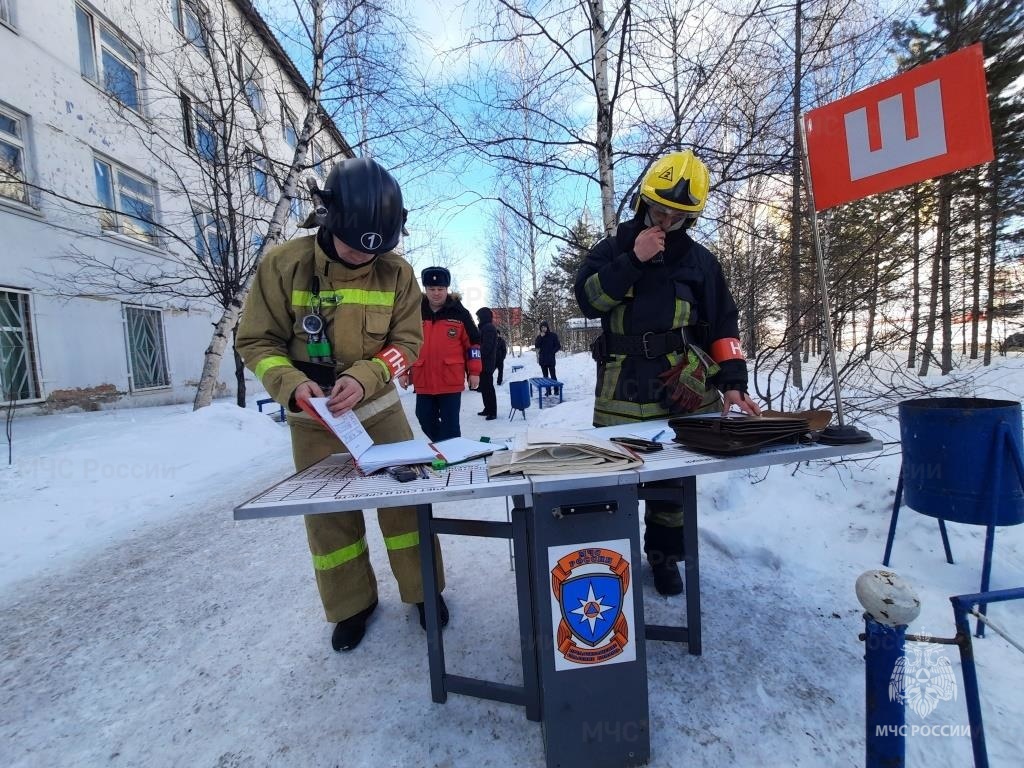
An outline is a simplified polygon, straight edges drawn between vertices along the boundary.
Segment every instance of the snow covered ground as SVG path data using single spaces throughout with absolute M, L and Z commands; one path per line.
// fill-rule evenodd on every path
M 0 766 L 543 766 L 541 730 L 518 707 L 453 695 L 445 705 L 431 704 L 424 639 L 413 609 L 400 603 L 376 525 L 367 526 L 382 599 L 362 646 L 347 655 L 332 652 L 313 581 L 301 519 L 233 522 L 232 506 L 292 473 L 287 430 L 253 409 L 220 402 L 195 414 L 183 406 L 18 418 L 14 424 L 14 464 L 0 467 Z M 703 477 L 699 482 L 705 654 L 692 658 L 677 644 L 648 642 L 652 766 L 863 766 L 863 621 L 853 587 L 857 574 L 880 565 L 899 464 L 896 423 L 880 418 L 869 428 L 888 443 L 883 454 L 840 464 L 824 463 Z M 520 678 L 513 577 L 504 540 L 443 537 L 452 620 L 445 637 L 450 672 L 516 683 Z M 946 565 L 935 520 L 903 509 L 891 565 L 919 590 L 924 610 L 912 630 L 942 636 L 954 634 L 948 596 L 978 590 L 984 530 L 950 524 L 955 565 Z M 1018 732 L 1024 676 L 1021 654 L 995 634 L 975 641 L 991 765 L 1024 765 Z M 485 422 L 475 392 L 463 396 L 463 435 L 505 436 L 529 426 L 588 428 L 593 401 L 592 361 L 579 355 L 558 360 L 567 401 L 508 422 L 508 387 L 499 388 L 499 420 Z M 909 766 L 970 766 L 967 736 L 920 736 L 908 740 Z M 1024 526 L 997 533 L 992 588 L 1024 587 Z M 1016 357 L 985 374 L 991 384 L 971 394 L 1017 399 L 1024 390 L 1024 367 Z M 925 720 L 908 711 L 908 725 L 967 725 L 957 655 L 945 648 L 957 675 L 958 697 L 939 704 Z M 646 569 L 639 568 L 649 618 L 677 617 L 683 602 L 656 595 Z M 991 607 L 992 617 L 1024 639 L 1024 602 Z M 533 358 L 508 359 L 526 368 L 508 379 L 540 374 Z M 493 519 L 505 519 L 505 502 L 483 501 Z M 439 514 L 459 515 L 459 504 L 439 505 Z M 414 395 L 402 395 L 412 423 Z

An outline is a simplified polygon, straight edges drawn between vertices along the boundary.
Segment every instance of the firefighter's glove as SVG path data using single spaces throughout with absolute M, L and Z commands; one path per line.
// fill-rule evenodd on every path
M 663 400 L 672 413 L 689 413 L 699 408 L 703 402 L 710 386 L 709 379 L 719 373 L 719 367 L 700 347 L 690 344 L 687 348 L 682 360 L 673 367 L 659 375 L 663 387 Z
M 663 398 L 670 411 L 674 413 L 689 413 L 697 409 L 702 402 L 706 391 L 707 368 L 699 360 L 691 359 L 687 356 L 678 363 L 658 376 L 663 385 Z

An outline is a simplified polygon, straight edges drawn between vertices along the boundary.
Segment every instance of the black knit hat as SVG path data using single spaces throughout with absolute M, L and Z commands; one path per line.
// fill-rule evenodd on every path
M 443 267 L 437 266 L 434 266 L 423 269 L 421 273 L 421 282 L 424 287 L 448 287 L 451 283 L 451 276 L 449 270 Z

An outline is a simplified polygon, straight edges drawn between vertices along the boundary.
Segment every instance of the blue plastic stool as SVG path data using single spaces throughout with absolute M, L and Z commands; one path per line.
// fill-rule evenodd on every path
M 508 421 L 512 421 L 514 414 L 517 410 L 521 412 L 525 421 L 525 409 L 529 407 L 530 403 L 530 394 L 529 383 L 526 381 L 513 381 L 509 383 L 509 388 L 511 403 L 511 408 Z

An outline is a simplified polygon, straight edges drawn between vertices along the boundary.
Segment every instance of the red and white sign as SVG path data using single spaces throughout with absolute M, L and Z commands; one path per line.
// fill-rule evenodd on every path
M 809 112 L 804 115 L 808 156 L 816 211 L 993 160 L 993 151 L 982 47 L 979 43 Z

